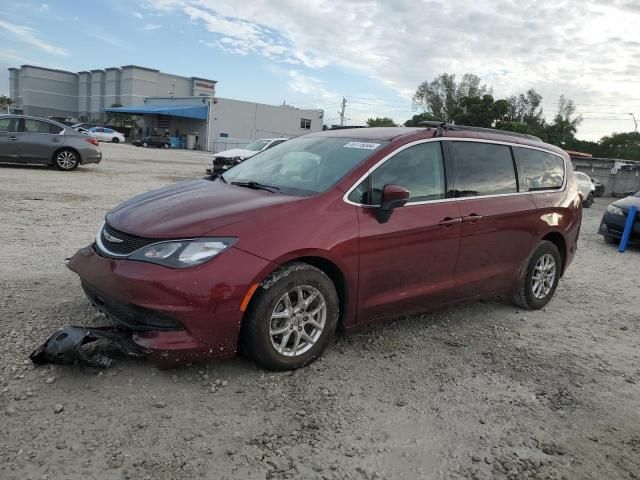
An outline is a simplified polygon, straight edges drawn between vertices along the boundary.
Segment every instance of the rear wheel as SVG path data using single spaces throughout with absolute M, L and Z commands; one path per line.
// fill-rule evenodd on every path
M 119 138 L 117 137 L 113 137 L 112 139 L 112 143 L 119 143 Z
M 319 269 L 304 263 L 296 262 L 284 266 L 271 274 L 260 286 L 252 300 L 244 321 L 241 339 L 243 351 L 262 367 L 272 370 L 287 370 L 301 367 L 313 361 L 323 353 L 335 333 L 339 312 L 339 302 L 335 287 L 327 275 Z
M 54 166 L 58 169 L 65 171 L 69 171 L 73 170 L 77 168 L 79 164 L 79 158 L 78 154 L 74 151 L 70 149 L 61 149 L 54 154 L 53 161 Z
M 523 308 L 534 310 L 542 308 L 550 301 L 554 294 L 559 280 L 562 266 L 562 260 L 557 247 L 552 242 L 546 241 L 542 241 L 530 259 L 525 276 L 518 289 L 513 295 L 512 300 L 515 304 Z

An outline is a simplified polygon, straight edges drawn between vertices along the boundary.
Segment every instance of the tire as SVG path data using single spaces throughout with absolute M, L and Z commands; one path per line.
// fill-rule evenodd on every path
M 546 241 L 542 241 L 529 260 L 526 273 L 518 288 L 512 296 L 512 302 L 521 307 L 530 310 L 536 310 L 542 308 L 549 303 L 553 296 L 557 287 L 562 267 L 562 260 L 557 247 L 552 242 Z M 535 282 L 534 275 L 539 275 L 543 273 L 542 278 L 539 282 Z M 553 263 L 553 273 L 546 265 Z M 553 284 L 548 285 L 552 278 Z
M 594 195 L 592 191 L 591 193 L 589 193 L 587 197 L 583 203 L 583 205 L 585 208 L 589 208 L 593 205 L 594 199 Z
M 292 370 L 308 364 L 320 356 L 327 347 L 335 333 L 339 314 L 339 300 L 334 284 L 324 272 L 308 264 L 300 262 L 293 262 L 278 269 L 262 282 L 253 297 L 244 319 L 240 341 L 243 352 L 259 365 L 268 370 Z M 298 304 L 302 291 L 302 303 Z
M 605 234 L 604 239 L 607 244 L 618 244 L 618 239 L 614 238 L 615 237 L 607 236 Z
M 71 171 L 75 169 L 79 166 L 80 162 L 80 158 L 77 152 L 71 149 L 65 148 L 59 150 L 54 153 L 53 158 L 53 164 L 56 169 L 64 171 Z
M 112 143 L 119 143 L 119 138 L 115 137 L 112 138 Z

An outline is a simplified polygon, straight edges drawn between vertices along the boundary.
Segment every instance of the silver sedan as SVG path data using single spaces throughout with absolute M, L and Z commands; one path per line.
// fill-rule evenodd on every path
M 0 162 L 50 165 L 58 169 L 66 171 L 73 170 L 82 164 L 99 163 L 103 157 L 96 139 L 83 135 L 67 126 L 51 120 L 35 117 L 19 115 L 0 115 Z

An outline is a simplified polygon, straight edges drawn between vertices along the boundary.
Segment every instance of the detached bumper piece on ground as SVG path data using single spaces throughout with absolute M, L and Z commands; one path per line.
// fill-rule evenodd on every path
M 30 358 L 34 364 L 39 365 L 50 363 L 62 365 L 79 364 L 100 368 L 109 368 L 112 364 L 111 355 L 120 353 L 132 357 L 144 357 L 146 352 L 132 341 L 131 332 L 115 327 L 106 326 L 93 328 L 70 326 L 53 334 L 45 343 L 32 352 Z M 93 343 L 101 339 L 99 344 Z

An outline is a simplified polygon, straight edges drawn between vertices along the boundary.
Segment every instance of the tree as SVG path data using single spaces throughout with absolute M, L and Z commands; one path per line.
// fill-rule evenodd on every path
M 492 94 L 486 85 L 481 85 L 481 80 L 478 76 L 468 73 L 464 74 L 460 82 L 456 83 L 456 74 L 451 74 L 443 73 L 430 82 L 426 81 L 419 85 L 413 98 L 415 102 L 421 104 L 425 111 L 433 116 L 436 120 L 447 121 L 453 120 L 454 114 L 462 97 L 481 97 L 486 94 Z
M 553 123 L 545 127 L 546 141 L 559 146 L 564 147 L 573 142 L 577 128 L 582 121 L 582 115 L 576 115 L 576 108 L 574 102 L 563 95 L 560 95 L 558 103 L 558 110 L 554 118 Z
M 9 107 L 15 102 L 9 97 L 4 95 L 0 95 L 0 110 L 4 110 L 5 111 L 1 113 L 9 113 Z
M 374 118 L 369 118 L 366 123 L 368 127 L 395 127 L 398 125 L 391 118 L 387 117 L 378 117 Z
M 467 96 L 460 99 L 459 104 L 455 111 L 454 116 L 455 123 L 464 125 L 490 128 L 494 126 L 497 121 L 504 119 L 508 113 L 509 107 L 509 103 L 505 100 L 499 100 L 495 101 L 492 95 L 486 94 L 481 97 L 473 96 Z
M 509 109 L 506 121 L 513 123 L 523 123 L 532 127 L 539 127 L 543 126 L 545 122 L 541 105 L 542 103 L 542 96 L 533 89 L 529 89 L 526 93 L 515 96 L 508 97 Z
M 415 115 L 409 120 L 405 121 L 404 126 L 409 127 L 414 127 L 419 126 L 420 123 L 426 121 L 442 121 L 433 115 L 425 112 L 420 114 Z
M 600 140 L 597 155 L 600 156 L 632 160 L 640 160 L 640 132 L 630 132 L 626 133 L 615 133 L 609 136 L 605 136 Z

